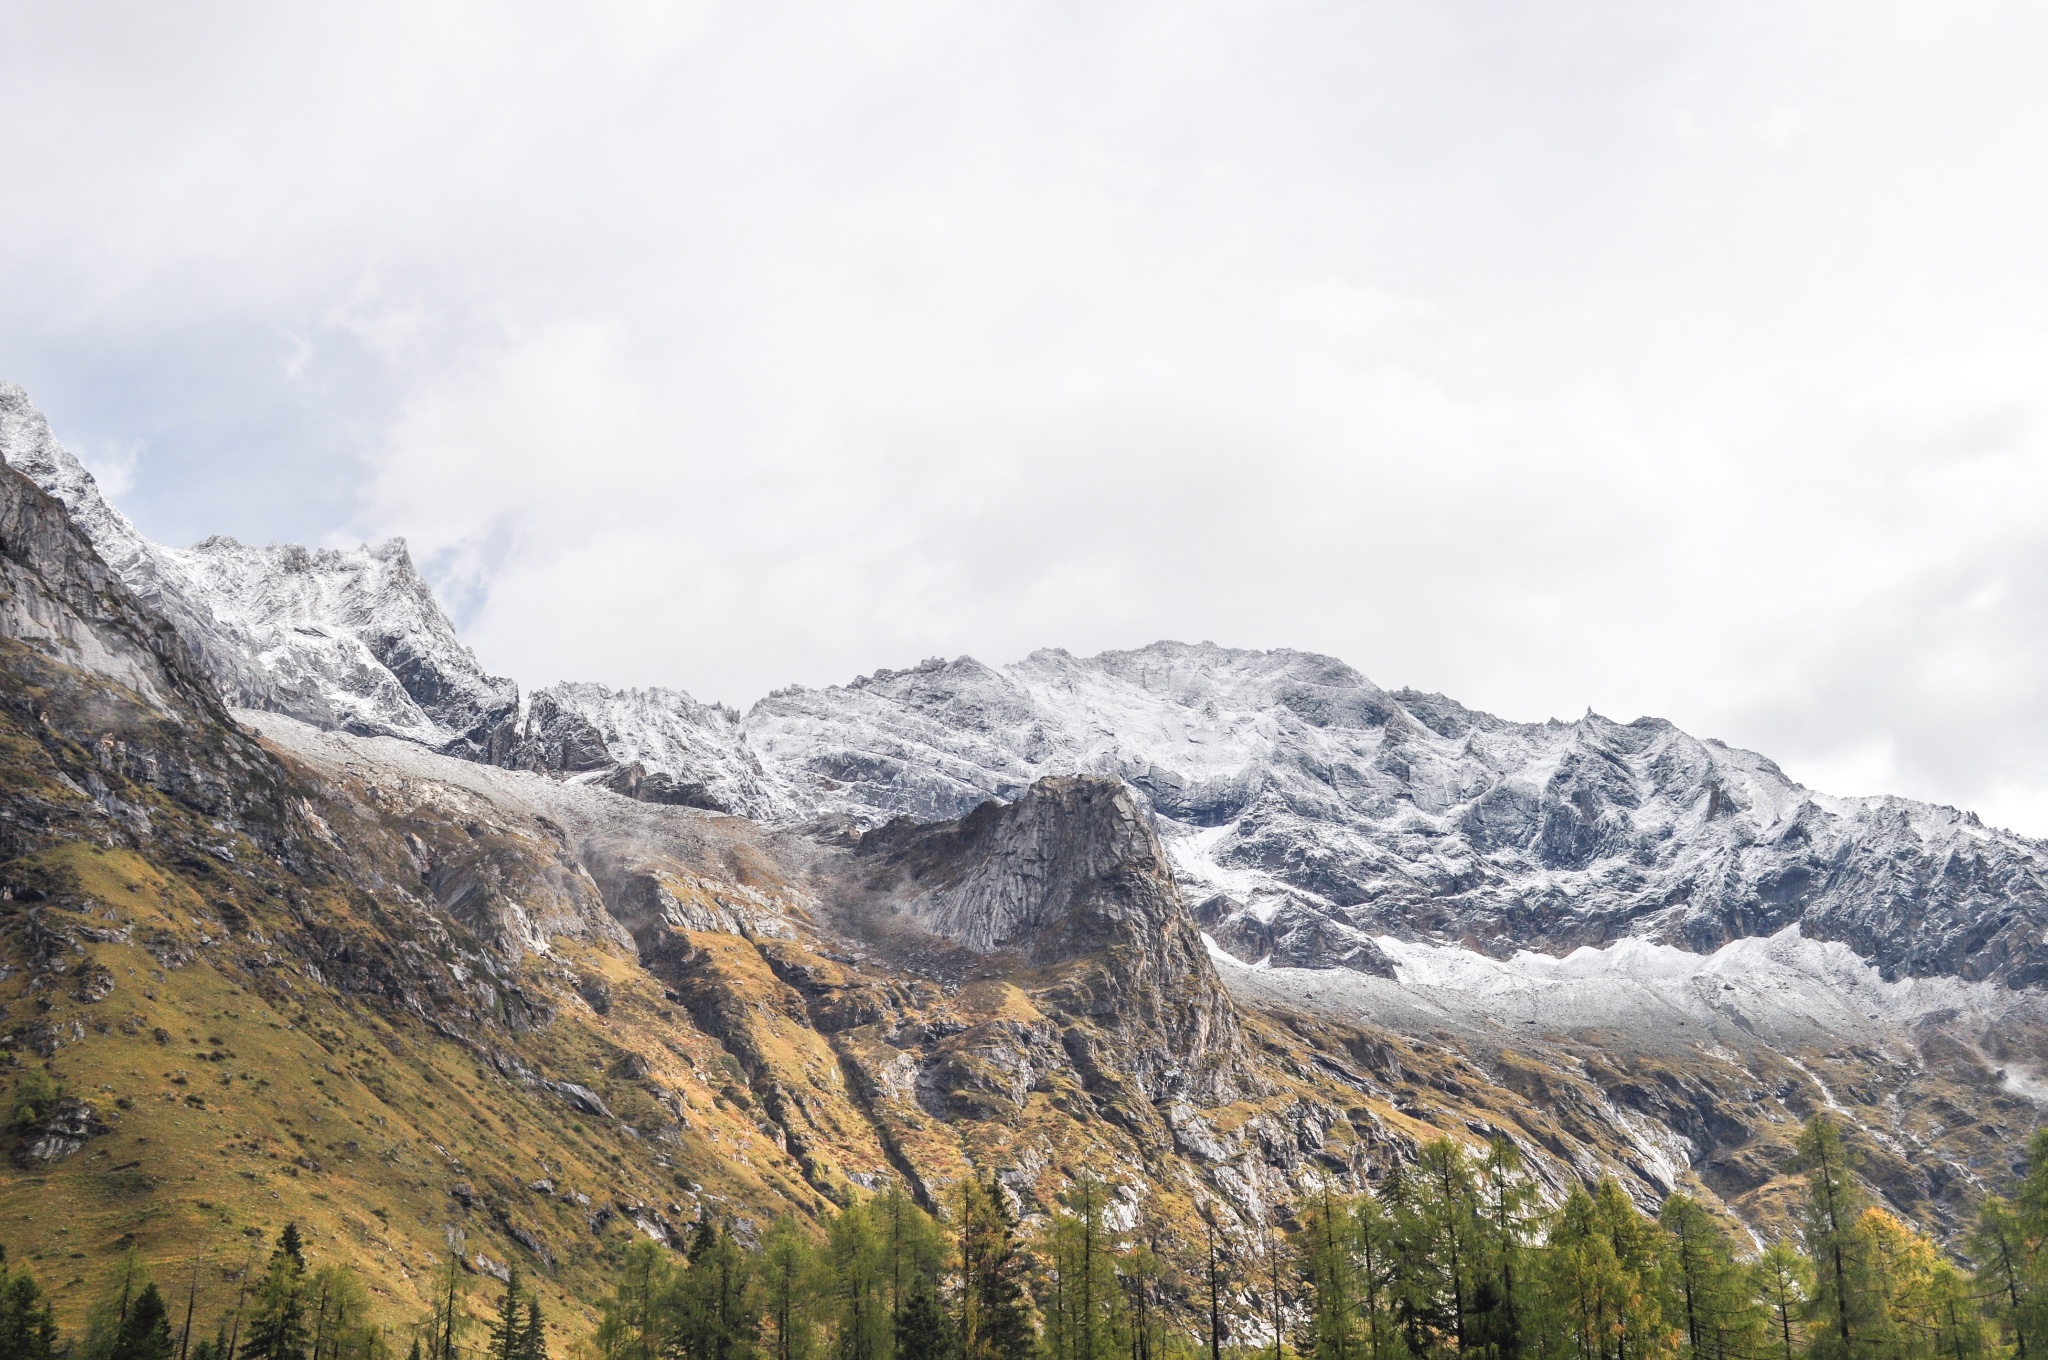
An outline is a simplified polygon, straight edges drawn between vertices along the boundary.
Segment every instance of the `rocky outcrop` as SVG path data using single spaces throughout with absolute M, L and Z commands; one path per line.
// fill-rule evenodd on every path
M 395 735 L 474 760 L 505 759 L 518 715 L 518 692 L 513 682 L 483 673 L 413 565 L 402 539 L 349 551 L 307 549 L 293 545 L 250 546 L 219 536 L 182 551 L 155 545 L 106 500 L 90 475 L 54 437 L 21 388 L 0 382 L 0 459 L 61 503 L 73 523 L 142 607 L 173 629 L 199 671 L 226 702 L 371 735 Z
M 16 1164 L 26 1169 L 38 1169 L 75 1154 L 91 1139 L 107 1133 L 109 1129 L 92 1104 L 79 1099 L 67 1097 L 57 1101 L 46 1118 L 27 1131 L 22 1144 L 15 1153 Z
M 534 692 L 516 740 L 502 763 L 518 768 L 585 778 L 642 801 L 734 812 L 765 820 L 785 820 L 802 812 L 806 805 L 764 768 L 748 745 L 737 713 L 721 706 L 703 704 L 678 691 L 658 688 L 619 690 L 596 684 L 561 684 Z
M 195 658 L 176 631 L 138 605 L 115 574 L 97 556 L 60 503 L 11 468 L 0 468 L 0 635 L 21 640 L 57 660 L 120 684 L 154 707 L 167 711 L 178 701 L 205 705 L 212 695 L 197 673 Z
M 351 550 L 310 550 L 294 545 L 252 546 L 218 535 L 183 551 L 158 550 L 179 570 L 188 598 L 202 602 L 214 621 L 255 648 L 270 680 L 289 694 L 310 691 L 326 696 L 329 724 L 364 734 L 399 736 L 463 758 L 500 763 L 510 754 L 518 718 L 519 694 L 512 680 L 486 675 L 463 644 L 414 565 L 403 539 Z M 242 707 L 272 707 L 242 699 Z
M 1067 967 L 1066 975 L 1047 997 L 1057 1009 L 1108 1036 L 1100 1047 L 1071 1036 L 1068 1045 L 1078 1062 L 1122 1071 L 1150 1101 L 1190 1093 L 1216 1100 L 1242 1078 L 1243 1052 L 1239 1020 L 1175 884 L 1162 847 L 1130 789 L 1115 780 L 1052 777 L 1038 782 L 1012 804 L 986 803 L 958 822 L 922 826 L 901 820 L 863 837 L 857 853 L 900 898 L 902 912 L 923 929 L 981 953 L 1012 952 L 1036 969 Z
M 1658 719 L 1511 723 L 1432 694 L 1385 690 L 1334 657 L 1171 643 L 1083 658 L 1049 649 L 999 668 L 966 657 L 864 676 L 842 687 L 777 691 L 742 715 L 675 690 L 560 685 L 535 693 L 522 716 L 512 684 L 481 672 L 398 542 L 342 554 L 210 540 L 182 553 L 147 544 L 54 440 L 18 388 L 0 387 L 0 453 L 62 501 L 131 591 L 168 621 L 199 669 L 232 701 L 358 732 L 398 735 L 452 754 L 600 785 L 645 801 L 719 810 L 784 826 L 837 817 L 865 829 L 903 815 L 924 822 L 962 818 L 988 799 L 1015 800 L 1044 776 L 1090 775 L 1124 780 L 1152 815 L 1174 871 L 1220 946 L 1249 961 L 1385 972 L 1378 938 L 1454 940 L 1497 956 L 1645 938 L 1703 951 L 1798 924 L 1809 938 L 1845 941 L 1890 976 L 1951 976 L 2023 986 L 2048 983 L 2048 848 L 1952 809 L 1887 798 L 1835 798 L 1801 787 L 1763 756 L 1693 737 Z

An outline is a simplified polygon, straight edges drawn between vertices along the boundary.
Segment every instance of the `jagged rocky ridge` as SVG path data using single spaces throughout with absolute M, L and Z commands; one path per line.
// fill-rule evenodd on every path
M 1333 657 L 1170 643 L 1083 659 L 1049 649 L 999 669 L 965 658 L 865 676 L 845 686 L 778 691 L 741 714 L 673 690 L 562 684 L 535 691 L 521 716 L 516 687 L 482 673 L 398 544 L 348 553 L 248 547 L 217 539 L 180 552 L 151 546 L 104 499 L 15 388 L 0 388 L 0 453 L 67 504 L 123 578 L 177 626 L 230 701 L 348 730 L 401 736 L 453 754 L 603 785 L 643 800 L 725 810 L 776 825 L 842 815 L 862 824 L 960 818 L 986 799 L 1012 800 L 1043 776 L 1087 773 L 1126 780 L 1146 802 L 1205 928 L 1243 960 L 1388 973 L 1392 966 L 1377 937 L 1463 941 L 1497 956 L 1647 937 L 1699 951 L 1798 924 L 1810 938 L 1844 941 L 1890 976 L 1949 975 L 2026 986 L 2048 982 L 2048 848 L 1957 811 L 1895 798 L 1835 798 L 1803 788 L 1762 756 L 1691 736 L 1660 720 L 1512 723 L 1436 695 L 1382 689 Z
M 367 734 L 390 734 L 467 758 L 503 759 L 519 714 L 518 690 L 512 681 L 486 675 L 456 634 L 400 540 L 354 550 L 308 549 L 295 545 L 248 546 L 218 535 L 184 550 L 151 544 L 102 494 L 89 473 L 59 444 L 20 386 L 0 382 L 0 458 L 57 500 L 141 604 L 173 626 L 226 702 Z
M 1538 1008 L 1547 981 L 1509 987 L 1431 980 L 1443 958 L 1376 939 L 1408 980 L 1241 965 L 1203 950 L 1181 883 L 1236 871 L 1196 836 L 1235 832 L 1249 800 L 1196 796 L 1149 766 L 1079 778 L 1038 773 L 1001 804 L 971 798 L 973 762 L 929 756 L 925 769 L 841 758 L 797 807 L 867 808 L 861 816 L 751 821 L 434 753 L 421 743 L 326 730 L 268 711 L 241 710 L 265 746 L 227 719 L 185 634 L 149 614 L 51 499 L 10 473 L 0 476 L 0 556 L 8 560 L 0 713 L 10 776 L 0 800 L 9 887 L 37 884 L 37 906 L 0 908 L 8 970 L 0 1008 L 28 1016 L 0 1038 L 73 1065 L 150 1021 L 141 968 L 213 970 L 220 982 L 199 1007 L 214 1016 L 262 1001 L 283 1019 L 319 1004 L 355 1052 L 420 1032 L 471 1054 L 494 1107 L 544 1128 L 550 1108 L 571 1108 L 627 1159 L 618 1211 L 653 1236 L 683 1216 L 681 1181 L 664 1211 L 647 1179 L 683 1169 L 756 1206 L 811 1205 L 895 1174 L 930 1198 L 970 1164 L 999 1175 L 1027 1209 L 1087 1165 L 1174 1207 L 1253 1226 L 1323 1173 L 1352 1183 L 1435 1132 L 1515 1137 L 1551 1188 L 1611 1168 L 1646 1202 L 1692 1176 L 1746 1214 L 1766 1218 L 1792 1121 L 1838 1098 L 1869 1131 L 1873 1174 L 1895 1206 L 1942 1224 L 2004 1173 L 1995 1160 L 2036 1113 L 2041 1010 L 2020 990 L 1944 980 L 1954 990 L 1893 1008 L 1885 984 L 1838 963 L 1831 1011 L 1784 1002 L 1809 980 L 1760 956 L 1740 961 L 1761 1001 L 1700 970 L 1686 1012 L 1660 1016 L 1662 982 L 1604 1010 Z M 1221 724 L 1256 752 L 1370 726 L 1287 728 L 1292 702 L 1240 722 L 1215 674 L 1236 668 L 1269 709 L 1299 657 L 1166 647 L 1085 662 L 1042 653 L 1069 711 L 1100 714 L 1093 752 L 1164 751 L 1220 789 L 1248 765 L 1242 749 L 1201 750 Z M 733 726 L 774 718 L 803 750 L 829 750 L 807 726 L 857 703 L 863 733 L 893 711 L 919 743 L 1023 763 L 972 732 L 1028 720 L 1039 762 L 1081 761 L 1035 699 L 1001 714 L 948 670 L 1020 688 L 1014 677 L 961 663 L 773 701 Z M 948 779 L 967 812 L 939 822 L 880 817 L 892 786 Z M 556 1248 L 513 1208 L 516 1166 L 494 1164 L 497 1233 L 545 1263 Z M 90 884 L 63 885 L 61 860 L 92 865 L 104 851 L 131 857 Z M 797 797 L 800 763 L 769 752 L 757 770 Z M 447 1192 L 467 1210 L 488 1205 L 466 1174 Z M 1199 702 L 1155 693 L 1192 669 Z M 438 1149 L 464 1130 L 459 1120 L 416 1131 Z M 708 1108 L 678 1094 L 726 1071 Z M 369 1172 L 363 1193 L 423 1184 Z M 204 908 L 187 921 L 160 915 L 176 899 Z M 518 1149 L 470 1142 L 479 1165 Z

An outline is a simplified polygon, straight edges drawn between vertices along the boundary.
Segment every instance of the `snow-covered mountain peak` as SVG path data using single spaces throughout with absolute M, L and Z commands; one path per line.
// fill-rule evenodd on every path
M 141 599 L 165 617 L 187 639 L 228 702 L 365 733 L 400 736 L 474 759 L 502 756 L 516 718 L 518 692 L 511 681 L 487 676 L 458 637 L 399 538 L 373 548 L 311 550 L 295 545 L 249 546 L 219 535 L 186 549 L 169 549 L 148 541 L 103 495 L 88 471 L 59 443 L 20 387 L 0 383 L 0 456 L 64 505 L 103 559 Z
M 1809 939 L 1842 941 L 1889 976 L 1953 975 L 2019 984 L 2048 982 L 2048 849 L 1953 810 L 1892 798 L 1835 798 L 1802 788 L 1765 756 L 1689 735 L 1662 718 L 1507 721 L 1437 694 L 1385 689 L 1342 660 L 1314 653 L 1167 641 L 1085 657 L 1050 647 L 1003 666 L 965 656 L 876 671 L 842 686 L 777 690 L 740 715 L 674 690 L 563 683 L 529 695 L 481 671 L 398 540 L 349 550 L 247 545 L 219 537 L 180 551 L 150 545 L 104 498 L 16 388 L 0 388 L 0 453 L 62 500 L 111 566 L 186 636 L 231 702 L 612 788 L 646 800 L 693 804 L 787 825 L 827 816 L 861 825 L 958 819 L 988 799 L 1013 801 L 1048 775 L 1120 778 L 1141 796 L 1187 894 L 1216 941 L 1244 960 L 1389 971 L 1381 937 L 1465 944 L 1499 957 L 1643 939 L 1699 951 L 1798 925 Z

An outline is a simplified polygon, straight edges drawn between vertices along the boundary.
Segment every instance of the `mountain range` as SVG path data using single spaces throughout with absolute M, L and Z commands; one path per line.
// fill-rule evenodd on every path
M 576 1241 L 618 1231 L 668 1238 L 697 1213 L 811 1210 L 894 1177 L 934 1205 L 968 1165 L 999 1176 L 1027 1217 L 1080 1165 L 1113 1171 L 1130 1209 L 1252 1233 L 1319 1175 L 1357 1182 L 1433 1133 L 1515 1140 L 1546 1187 L 1610 1170 L 1645 1201 L 1685 1184 L 1763 1231 L 1782 1219 L 1789 1130 L 1812 1108 L 1836 1107 L 1856 1126 L 1873 1188 L 1935 1231 L 1953 1230 L 2048 1104 L 2048 845 L 1910 799 L 1830 797 L 1798 785 L 1768 759 L 1651 719 L 1507 722 L 1434 694 L 1384 689 L 1332 657 L 1170 642 L 1082 658 L 1051 648 L 999 667 L 962 657 L 766 696 L 742 714 L 671 689 L 563 683 L 527 692 L 479 667 L 399 541 L 352 550 L 150 543 L 105 497 L 17 387 L 0 386 L 6 738 L 0 1041 L 131 1102 L 133 1137 L 210 1149 L 205 1193 L 157 1220 L 90 1170 L 122 1121 L 84 1094 L 17 1152 L 21 1194 L 65 1193 L 132 1237 L 172 1232 L 200 1199 L 240 1224 L 289 1193 L 322 1231 L 383 1244 L 397 1298 L 453 1218 L 472 1225 L 481 1261 L 521 1252 L 573 1284 Z M 237 1042 L 275 1063 L 219 1078 L 240 1134 L 221 1144 L 217 1110 L 144 1073 L 175 1040 L 231 1062 Z M 260 1180 L 228 1173 L 229 1147 L 288 1152 Z M 269 1081 L 307 1113 L 261 1113 L 235 1082 Z

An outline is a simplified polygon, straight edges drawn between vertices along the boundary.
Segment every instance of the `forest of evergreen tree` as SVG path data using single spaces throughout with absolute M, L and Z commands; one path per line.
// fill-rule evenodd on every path
M 1281 1216 L 1291 1227 L 1248 1244 L 1156 1225 L 1130 1195 L 1087 1175 L 1074 1180 L 1040 1228 L 1024 1234 L 1000 1184 L 962 1181 L 934 1217 L 896 1188 L 857 1202 L 819 1224 L 787 1215 L 759 1234 L 709 1216 L 693 1226 L 683 1252 L 643 1239 L 619 1253 L 596 1332 L 567 1348 L 551 1340 L 540 1300 L 515 1271 L 477 1300 L 454 1242 L 434 1280 L 432 1309 L 399 1334 L 372 1323 L 368 1292 L 344 1264 L 309 1265 L 297 1228 L 287 1225 L 264 1260 L 246 1263 L 232 1304 L 196 1335 L 192 1290 L 157 1284 L 132 1250 L 75 1335 L 65 1336 L 32 1273 L 0 1263 L 0 1360 L 535 1360 L 709 1360 L 1201 1360 L 1429 1360 L 1456 1355 L 1498 1360 L 2048 1360 L 2048 1129 L 2033 1135 L 2015 1195 L 1984 1200 L 1973 1228 L 1948 1251 L 1869 1199 L 1841 1129 L 1824 1113 L 1803 1127 L 1793 1167 L 1806 1186 L 1797 1231 L 1769 1242 L 1679 1192 L 1647 1216 L 1611 1178 L 1576 1187 L 1549 1205 L 1508 1142 L 1480 1150 L 1438 1139 L 1362 1195 L 1317 1189 Z

